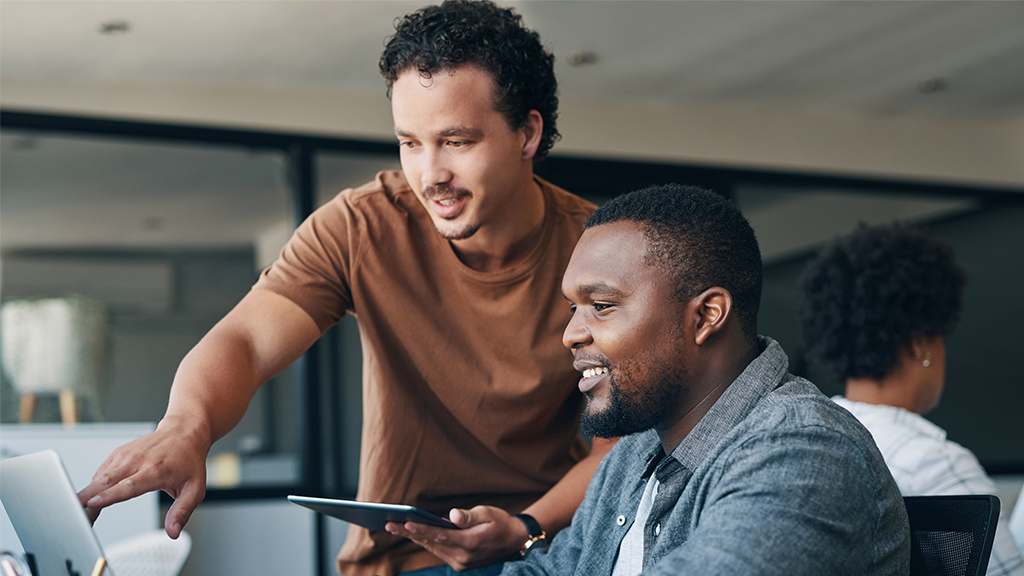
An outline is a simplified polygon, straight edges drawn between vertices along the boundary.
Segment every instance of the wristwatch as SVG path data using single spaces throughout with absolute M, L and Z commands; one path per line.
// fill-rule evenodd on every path
M 520 555 L 524 557 L 535 547 L 546 548 L 548 543 L 546 539 L 546 533 L 532 516 L 527 514 L 518 514 L 514 516 L 521 521 L 525 526 L 527 530 L 529 538 L 524 544 L 520 551 Z

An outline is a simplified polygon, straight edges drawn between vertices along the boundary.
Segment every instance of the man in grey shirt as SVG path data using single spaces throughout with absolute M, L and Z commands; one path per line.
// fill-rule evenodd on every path
M 625 436 L 602 462 L 570 527 L 559 533 L 548 550 L 535 550 L 524 561 L 508 564 L 502 574 L 586 575 L 699 574 L 857 575 L 908 574 L 910 550 L 909 527 L 902 498 L 871 436 L 849 413 L 840 409 L 806 380 L 788 374 L 788 359 L 775 341 L 757 335 L 756 319 L 761 289 L 761 259 L 754 233 L 737 208 L 714 192 L 672 185 L 648 188 L 616 198 L 593 214 L 565 272 L 562 288 L 574 314 L 562 337 L 582 375 L 579 386 L 589 399 L 583 421 L 585 432 L 600 437 Z

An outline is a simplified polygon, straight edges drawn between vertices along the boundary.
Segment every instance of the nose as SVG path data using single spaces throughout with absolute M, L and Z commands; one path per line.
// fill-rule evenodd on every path
M 577 311 L 572 316 L 563 333 L 563 345 L 567 348 L 573 351 L 592 342 L 592 337 L 588 327 L 585 322 L 582 314 Z
M 452 173 L 443 150 L 443 149 L 427 149 L 422 156 L 422 163 L 421 184 L 425 187 L 430 187 L 448 183 L 452 178 Z

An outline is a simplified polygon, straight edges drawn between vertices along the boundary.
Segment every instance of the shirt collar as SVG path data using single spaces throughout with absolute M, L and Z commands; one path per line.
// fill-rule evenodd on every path
M 868 422 L 889 423 L 898 425 L 908 428 L 921 435 L 939 440 L 945 440 L 947 435 L 945 430 L 920 415 L 900 407 L 881 404 L 872 404 L 850 400 L 841 396 L 836 396 L 831 399 L 850 412 L 862 422 Z
M 758 336 L 758 345 L 761 352 L 730 385 L 694 428 L 673 451 L 671 456 L 690 470 L 696 470 L 706 456 L 720 440 L 741 422 L 767 394 L 780 385 L 788 371 L 788 358 L 778 343 L 771 338 Z

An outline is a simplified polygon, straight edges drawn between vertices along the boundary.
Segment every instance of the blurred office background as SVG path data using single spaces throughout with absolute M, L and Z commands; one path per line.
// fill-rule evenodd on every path
M 764 2 L 512 1 L 557 57 L 562 139 L 536 171 L 556 184 L 597 201 L 651 183 L 678 181 L 708 185 L 734 198 L 752 222 L 761 241 L 766 277 L 759 328 L 784 344 L 795 372 L 811 377 L 829 395 L 842 388 L 803 360 L 795 318 L 795 280 L 805 262 L 824 241 L 852 230 L 857 222 L 915 221 L 952 246 L 969 275 L 963 321 L 947 342 L 949 363 L 944 401 L 929 417 L 975 453 L 1013 496 L 1024 478 L 1024 437 L 1020 424 L 1024 402 L 1015 347 L 1024 318 L 1024 60 L 1024 2 Z M 0 298 L 4 303 L 73 298 L 99 304 L 108 312 L 103 369 L 94 387 L 77 393 L 78 419 L 85 423 L 156 422 L 162 414 L 179 359 L 240 299 L 275 256 L 297 221 L 343 188 L 364 183 L 378 170 L 399 167 L 390 114 L 376 60 L 396 17 L 423 6 L 420 2 L 284 1 L 1 1 L 0 10 Z M 213 447 L 208 497 L 186 529 L 193 535 L 193 552 L 183 574 L 267 572 L 330 574 L 345 526 L 284 502 L 287 493 L 345 497 L 355 495 L 360 431 L 360 347 L 356 323 L 350 317 L 326 336 L 311 354 L 262 388 L 239 427 Z M 7 431 L 24 419 L 19 386 L 5 369 L 0 390 L 0 420 Z M 34 423 L 61 421 L 59 394 L 38 394 L 31 419 Z

